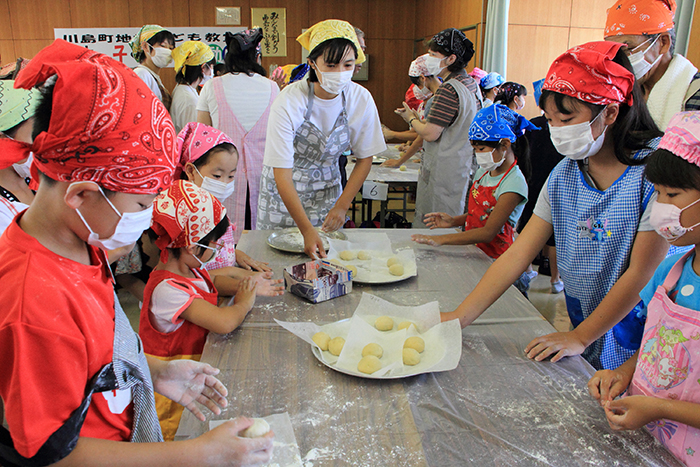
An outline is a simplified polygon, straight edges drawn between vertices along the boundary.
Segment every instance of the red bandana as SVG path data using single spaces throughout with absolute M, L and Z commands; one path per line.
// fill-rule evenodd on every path
M 56 40 L 52 45 L 43 49 L 17 77 L 15 87 L 27 89 L 43 83 L 52 76 L 56 75 L 49 129 L 37 136 L 30 148 L 34 155 L 32 178 L 38 180 L 37 168 L 52 179 L 64 182 L 92 181 L 111 191 L 138 194 L 153 194 L 170 187 L 176 163 L 174 126 L 165 108 L 136 74 L 126 66 L 106 56 L 62 40 Z M 2 146 L 6 141 L 0 139 L 0 150 L 4 150 Z
M 551 66 L 544 83 L 542 89 L 564 94 L 595 105 L 606 105 L 612 103 L 625 103 L 631 106 L 633 102 L 632 91 L 635 79 L 633 73 L 612 60 L 623 44 L 605 41 L 591 42 L 572 48 L 557 58 Z

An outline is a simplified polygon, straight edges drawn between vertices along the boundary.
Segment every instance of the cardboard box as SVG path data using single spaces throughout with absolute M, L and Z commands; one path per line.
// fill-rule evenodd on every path
M 347 294 L 352 290 L 352 272 L 345 267 L 322 260 L 316 260 L 285 268 L 283 272 L 286 291 L 307 299 L 313 303 L 317 303 Z

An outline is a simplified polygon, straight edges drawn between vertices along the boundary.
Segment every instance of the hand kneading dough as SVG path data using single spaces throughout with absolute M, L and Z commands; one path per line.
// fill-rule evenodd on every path
M 389 272 L 393 275 L 398 276 L 402 276 L 404 273 L 404 268 L 402 264 L 398 263 L 393 265 L 389 267 Z
M 404 349 L 409 348 L 413 349 L 420 353 L 424 352 L 425 346 L 424 340 L 421 337 L 415 336 L 407 338 L 404 344 Z
M 263 436 L 270 431 L 270 427 L 267 421 L 263 419 L 259 418 L 253 418 L 254 422 L 252 426 L 251 426 L 242 433 L 241 436 L 247 438 L 255 438 Z
M 403 348 L 403 364 L 412 366 L 420 363 L 421 358 L 419 353 L 415 349 L 409 348 Z
M 331 340 L 330 336 L 324 332 L 318 332 L 312 336 L 313 342 L 317 344 L 321 350 L 326 351 L 328 350 L 329 341 Z
M 356 259 L 357 256 L 355 252 L 350 250 L 345 250 L 341 252 L 340 252 L 339 256 L 341 260 L 346 261 L 350 261 Z
M 395 264 L 401 264 L 401 262 L 399 258 L 395 256 L 394 256 L 390 258 L 389 259 L 387 262 L 387 267 L 390 267 Z
M 345 343 L 345 339 L 341 337 L 336 337 L 332 339 L 331 339 L 328 346 L 328 351 L 329 349 L 330 353 L 336 356 L 339 356 L 342 350 Z
M 394 324 L 393 319 L 387 316 L 383 316 L 378 318 L 375 322 L 375 326 L 377 330 L 384 331 L 388 331 L 393 329 Z
M 383 351 L 382 347 L 378 344 L 374 343 L 370 343 L 365 346 L 362 351 L 362 356 L 364 357 L 368 355 L 372 355 L 380 359 L 383 355 Z
M 367 252 L 363 250 L 358 252 L 357 257 L 360 260 L 367 260 L 371 259 L 371 255 Z
M 367 374 L 371 374 L 377 371 L 383 367 L 380 361 L 375 355 L 369 355 L 364 357 L 359 361 L 358 366 L 358 371 Z
M 401 322 L 398 326 L 398 330 L 406 329 L 410 327 L 412 325 L 416 326 L 415 325 L 413 322 L 407 321 L 403 321 L 405 322 Z

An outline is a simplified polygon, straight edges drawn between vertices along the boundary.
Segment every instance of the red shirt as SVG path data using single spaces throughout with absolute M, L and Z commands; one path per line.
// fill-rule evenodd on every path
M 408 106 L 413 110 L 417 111 L 420 105 L 423 101 L 416 98 L 414 93 L 413 90 L 413 85 L 411 85 L 408 89 L 405 94 L 405 101 Z
M 15 448 L 23 457 L 32 457 L 82 402 L 89 379 L 112 360 L 114 332 L 114 295 L 112 281 L 102 253 L 94 247 L 89 247 L 92 265 L 80 264 L 51 252 L 18 226 L 19 214 L 0 238 L 0 378 L 0 393 L 5 405 L 5 413 Z M 133 423 L 133 407 L 130 390 L 94 394 L 80 436 L 122 441 L 129 440 Z

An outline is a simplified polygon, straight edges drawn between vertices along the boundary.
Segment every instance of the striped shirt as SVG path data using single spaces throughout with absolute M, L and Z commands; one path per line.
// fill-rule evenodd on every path
M 482 108 L 481 92 L 477 83 L 472 77 L 467 74 L 465 70 L 460 71 L 449 75 L 445 80 L 445 84 L 441 85 L 436 92 L 426 121 L 443 127 L 448 127 L 452 125 L 456 119 L 460 108 L 459 98 L 455 89 L 447 81 L 454 78 L 458 80 L 466 86 L 475 96 L 477 111 Z

